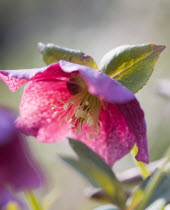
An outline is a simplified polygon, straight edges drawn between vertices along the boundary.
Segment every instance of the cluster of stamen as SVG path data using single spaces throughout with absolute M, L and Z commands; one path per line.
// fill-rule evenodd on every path
M 62 105 L 59 107 L 55 105 L 52 105 L 52 109 L 53 109 L 57 110 L 54 112 L 58 115 L 58 119 L 61 125 L 66 122 L 70 123 L 72 126 L 74 131 L 79 134 L 82 132 L 83 126 L 85 126 L 88 130 L 88 134 L 89 138 L 93 138 L 97 136 L 99 133 L 101 122 L 99 121 L 101 105 L 98 97 L 92 95 L 88 92 L 87 87 L 83 79 L 78 76 L 78 77 L 73 78 L 69 84 L 70 85 L 68 86 L 73 85 L 74 89 L 75 89 L 72 96 L 67 100 L 65 101 L 58 100 Z

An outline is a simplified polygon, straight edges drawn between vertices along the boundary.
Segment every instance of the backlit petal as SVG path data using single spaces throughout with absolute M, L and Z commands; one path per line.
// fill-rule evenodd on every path
M 29 69 L 10 70 L 0 70 L 0 77 L 9 88 L 11 91 L 15 91 L 16 90 L 22 85 L 27 82 L 31 81 L 48 80 L 55 80 L 62 77 L 66 77 L 69 75 L 62 71 L 59 65 L 59 63 L 55 63 L 41 68 Z
M 88 134 L 86 131 L 86 127 L 84 128 L 82 133 L 78 136 L 75 132 L 75 137 L 83 142 L 92 149 L 104 159 L 106 163 L 112 166 L 115 162 L 115 161 L 119 159 L 125 155 L 130 152 L 130 151 L 136 142 L 139 149 L 138 154 L 136 158 L 144 162 L 148 162 L 148 154 L 146 136 L 146 131 L 145 122 L 143 116 L 143 112 L 140 107 L 137 101 L 134 101 L 127 104 L 122 104 L 120 109 L 120 106 L 110 104 L 104 109 L 101 112 L 100 121 L 102 122 L 102 126 L 100 127 L 100 131 L 99 135 L 95 138 L 91 139 L 88 138 Z M 132 111 L 135 109 L 136 112 Z
M 50 81 L 38 81 L 29 83 L 25 88 L 22 98 L 20 109 L 20 116 L 16 122 L 17 127 L 21 129 L 26 135 L 32 135 L 37 137 L 39 141 L 46 142 L 52 142 L 62 140 L 65 136 L 70 129 L 65 129 L 64 125 L 59 125 L 59 122 L 54 110 L 52 110 L 52 104 L 59 106 L 63 104 L 59 101 L 61 100 L 65 101 L 71 96 L 66 86 L 66 83 L 62 81 L 54 81 L 48 80 Z M 55 136 L 54 140 L 49 140 L 54 137 Z
M 129 103 L 120 105 L 120 103 L 118 106 L 124 116 L 125 119 L 128 125 L 128 126 L 133 133 L 135 137 L 135 142 L 138 148 L 138 154 L 136 155 L 136 159 L 143 162 L 148 163 L 149 161 L 148 143 L 146 133 L 146 123 L 144 117 L 144 113 L 141 108 L 139 102 L 136 100 L 134 100 Z

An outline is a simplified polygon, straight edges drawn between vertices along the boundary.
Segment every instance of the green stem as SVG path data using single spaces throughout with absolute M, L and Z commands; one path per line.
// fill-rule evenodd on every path
M 135 145 L 131 151 L 132 156 L 133 160 L 135 163 L 139 168 L 141 172 L 141 175 L 143 179 L 148 178 L 146 177 L 150 176 L 150 173 L 147 168 L 145 163 L 141 162 L 142 161 L 138 161 L 135 159 L 136 153 L 137 155 L 138 149 L 136 145 Z
M 31 210 L 43 210 L 42 206 L 41 205 L 32 191 L 28 190 L 30 191 L 25 191 L 25 193 L 24 193 L 27 200 L 31 208 Z
M 170 160 L 170 146 L 165 156 L 165 160 L 162 165 L 157 171 L 146 188 L 144 196 L 140 204 L 137 209 L 139 210 L 143 210 L 146 206 L 149 200 L 153 194 L 156 188 L 161 180 L 161 179 L 163 175 L 163 173 L 165 169 L 165 167 Z

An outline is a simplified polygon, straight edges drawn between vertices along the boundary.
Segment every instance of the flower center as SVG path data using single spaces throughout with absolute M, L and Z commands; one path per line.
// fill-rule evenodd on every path
M 56 109 L 56 114 L 58 114 L 58 119 L 61 125 L 65 121 L 71 124 L 73 128 L 74 131 L 79 134 L 81 133 L 84 125 L 85 125 L 88 130 L 88 132 L 89 138 L 93 138 L 97 136 L 99 133 L 101 123 L 99 120 L 100 114 L 101 104 L 98 97 L 93 95 L 89 94 L 87 87 L 87 86 L 84 81 L 80 76 L 78 76 L 73 78 L 68 82 L 67 86 L 72 95 L 68 100 L 64 101 L 59 100 L 62 104 L 61 108 L 56 106 L 57 105 L 52 105 L 52 109 Z

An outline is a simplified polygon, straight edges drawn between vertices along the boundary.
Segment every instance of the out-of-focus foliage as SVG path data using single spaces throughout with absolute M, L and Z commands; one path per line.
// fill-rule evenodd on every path
M 130 200 L 129 209 L 141 210 L 145 209 L 150 210 L 154 209 L 156 206 L 156 209 L 161 210 L 169 203 L 170 199 L 170 185 L 169 187 L 170 181 L 170 176 L 168 166 L 169 166 L 170 158 L 170 148 L 169 146 L 164 156 L 164 158 L 159 168 L 149 177 L 144 180 L 138 187 L 129 200 Z
M 126 195 L 120 182 L 118 181 L 113 172 L 109 167 L 109 166 L 105 164 L 103 160 L 95 153 L 85 145 L 79 141 L 71 139 L 69 139 L 71 147 L 75 151 L 78 156 L 78 160 L 75 159 L 70 157 L 65 156 L 61 156 L 62 160 L 63 160 L 74 168 L 79 172 L 95 187 L 100 187 L 112 201 L 112 203 L 116 204 L 121 207 L 125 206 L 126 199 Z
M 148 202 L 147 206 L 147 210 L 149 210 L 153 208 L 154 206 L 159 205 L 156 203 L 161 200 L 160 204 L 160 210 L 161 210 L 163 206 L 165 206 L 169 201 L 170 203 L 170 176 L 168 173 L 164 173 L 158 185 L 154 191 L 154 192 Z M 129 208 L 132 209 L 138 209 L 138 206 L 139 204 L 142 200 L 144 196 L 145 192 L 145 190 L 148 184 L 154 175 L 152 175 L 152 176 L 144 180 L 136 190 L 132 196 L 132 200 L 130 205 Z M 157 207 L 157 209 L 159 209 L 158 206 Z

